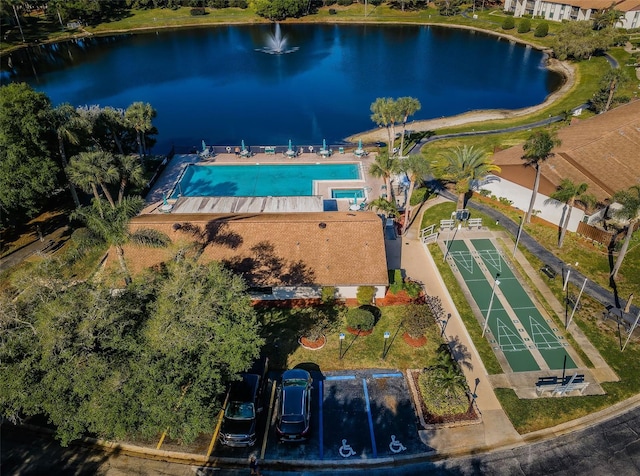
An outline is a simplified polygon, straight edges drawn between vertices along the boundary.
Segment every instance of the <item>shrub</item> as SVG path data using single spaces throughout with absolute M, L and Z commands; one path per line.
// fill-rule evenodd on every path
M 425 304 L 409 304 L 403 308 L 403 326 L 406 331 L 412 338 L 417 339 L 425 335 L 429 328 L 434 325 L 434 321 L 432 313 L 429 307 Z
M 376 288 L 372 286 L 359 286 L 357 290 L 356 298 L 359 305 L 364 305 L 372 303 L 376 292 Z
M 467 395 L 462 387 L 457 388 L 453 391 L 446 392 L 439 384 L 438 380 L 429 368 L 420 373 L 418 380 L 419 391 L 426 408 L 432 415 L 439 416 L 463 414 L 467 412 L 469 407 L 469 403 Z
M 311 341 L 318 341 L 324 334 L 334 331 L 337 327 L 341 313 L 341 309 L 338 307 L 325 306 L 317 309 L 313 309 L 305 320 L 305 328 L 303 332 L 304 337 L 305 337 Z
M 404 283 L 403 287 L 404 289 L 410 297 L 414 298 L 414 299 L 419 297 L 423 290 L 423 288 L 421 284 L 417 282 L 409 280 Z
M 410 198 L 410 206 L 414 206 L 418 205 L 426 200 L 428 196 L 428 191 L 429 191 L 427 187 L 418 187 L 420 188 L 415 188 Z
M 374 327 L 375 323 L 375 318 L 372 312 L 362 308 L 352 308 L 347 311 L 346 319 L 346 323 L 349 328 L 365 331 L 369 331 Z
M 195 16 L 204 15 L 206 14 L 205 9 L 206 8 L 200 7 L 195 7 L 190 10 L 190 15 Z
M 524 18 L 519 22 L 517 31 L 522 34 L 527 33 L 531 30 L 531 23 L 529 19 L 528 18 Z
M 248 4 L 247 0 L 229 0 L 228 5 L 230 6 L 228 7 L 233 7 L 242 9 L 246 9 L 248 8 Z
M 534 32 L 534 36 L 538 38 L 546 37 L 548 34 L 549 27 L 548 23 L 544 22 L 538 24 Z
M 352 4 L 353 2 L 353 0 L 339 0 L 337 1 L 338 5 L 343 6 L 348 6 Z
M 332 8 L 330 9 L 329 10 L 329 15 L 336 15 L 337 13 L 338 12 L 334 9 Z
M 510 30 L 514 28 L 515 26 L 515 21 L 513 17 L 509 16 L 506 16 L 502 24 L 502 29 L 505 30 Z
M 327 304 L 331 304 L 335 301 L 336 293 L 336 288 L 331 286 L 326 286 L 322 288 L 322 292 L 321 299 L 323 303 Z
M 509 198 L 503 197 L 499 197 L 498 200 L 500 203 L 505 205 L 509 206 L 513 204 L 513 201 L 508 199 Z
M 480 195 L 484 197 L 488 197 L 491 193 L 491 191 L 486 189 L 480 189 L 479 192 Z

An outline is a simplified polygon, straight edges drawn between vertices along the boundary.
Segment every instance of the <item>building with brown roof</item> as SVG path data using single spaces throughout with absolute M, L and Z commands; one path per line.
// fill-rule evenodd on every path
M 612 7 L 624 14 L 623 18 L 616 26 L 628 29 L 640 27 L 640 0 L 557 0 L 553 1 L 535 0 L 505 0 L 504 7 L 505 11 L 513 13 L 515 17 L 521 17 L 525 15 L 544 18 L 548 20 L 559 21 L 583 21 L 590 20 L 595 13 Z
M 133 273 L 174 258 L 178 249 L 183 249 L 189 244 L 198 243 L 205 248 L 199 260 L 216 260 L 242 275 L 248 283 L 255 298 L 276 300 L 320 297 L 323 286 L 334 286 L 340 298 L 355 298 L 358 286 L 375 286 L 377 299 L 384 297 L 388 283 L 387 266 L 382 221 L 374 212 L 321 212 L 313 213 L 210 214 L 146 214 L 133 218 L 130 223 L 131 230 L 150 228 L 164 232 L 171 238 L 173 245 L 168 249 L 144 249 L 143 253 L 132 245 L 127 245 L 124 256 L 137 256 L 129 264 Z
M 564 208 L 559 203 L 549 203 L 549 195 L 555 191 L 565 177 L 576 183 L 588 183 L 588 192 L 594 195 L 600 203 L 606 203 L 616 191 L 623 190 L 640 183 L 640 101 L 636 100 L 602 114 L 583 120 L 576 120 L 569 126 L 562 128 L 557 135 L 562 144 L 554 149 L 554 156 L 541 164 L 541 178 L 538 197 L 534 208 L 542 211 L 540 217 L 557 224 Z M 501 167 L 501 173 L 482 186 L 498 196 L 504 196 L 513 201 L 515 206 L 524 210 L 528 208 L 536 170 L 531 167 L 525 167 L 522 158 L 524 154 L 522 144 L 494 154 L 494 162 Z M 584 214 L 576 211 L 569 229 L 574 231 Z

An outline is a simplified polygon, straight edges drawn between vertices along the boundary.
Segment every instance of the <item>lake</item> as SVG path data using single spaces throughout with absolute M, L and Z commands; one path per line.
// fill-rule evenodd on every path
M 56 105 L 65 101 L 77 106 L 94 104 L 125 108 L 135 101 L 148 102 L 159 112 L 154 122 L 159 132 L 155 153 L 166 153 L 171 146 L 201 148 L 200 143 L 237 145 L 243 139 L 249 146 L 286 144 L 290 138 L 295 145 L 320 144 L 323 139 L 334 145 L 350 135 L 377 127 L 371 120 L 370 105 L 379 97 L 413 96 L 421 101 L 422 109 L 410 119 L 429 119 L 482 109 L 517 109 L 539 104 L 562 84 L 562 77 L 544 68 L 545 57 L 542 52 L 495 36 L 469 30 L 427 26 L 400 26 L 283 24 L 281 30 L 292 53 L 277 55 L 262 52 L 274 30 L 274 25 L 222 26 L 90 38 L 20 50 L 2 58 L 1 82 L 24 81 L 48 95 Z

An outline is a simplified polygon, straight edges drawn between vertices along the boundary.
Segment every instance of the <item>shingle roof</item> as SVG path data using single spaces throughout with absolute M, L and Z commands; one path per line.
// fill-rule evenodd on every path
M 558 186 L 563 178 L 569 178 L 577 183 L 586 182 L 589 186 L 589 192 L 593 194 L 601 201 L 613 195 L 616 191 L 626 189 L 633 185 L 640 183 L 640 101 L 636 100 L 604 113 L 575 123 L 560 130 L 557 136 L 563 143 L 554 149 L 555 155 L 541 165 L 541 176 L 554 187 Z M 523 162 L 521 158 L 524 154 L 522 144 L 494 154 L 494 162 L 502 168 L 501 177 L 529 188 L 533 185 L 532 172 L 524 170 Z
M 130 225 L 131 229 L 151 228 L 163 231 L 174 241 L 193 240 L 193 234 L 188 231 L 196 227 L 205 233 L 210 244 L 205 249 L 201 259 L 222 261 L 243 273 L 251 285 L 273 286 L 322 285 L 329 286 L 388 285 L 388 278 L 382 221 L 374 212 L 320 212 L 322 213 L 240 214 L 214 215 L 210 214 L 149 214 L 132 218 Z M 137 255 L 144 254 L 143 265 L 147 267 L 169 258 L 166 250 L 145 249 L 142 254 L 137 247 Z

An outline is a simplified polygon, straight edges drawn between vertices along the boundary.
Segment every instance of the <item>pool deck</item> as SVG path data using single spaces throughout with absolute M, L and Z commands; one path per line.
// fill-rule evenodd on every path
M 316 197 L 278 197 L 278 212 L 322 211 L 317 209 L 322 204 L 322 200 L 334 200 L 338 211 L 349 211 L 354 204 L 352 198 L 332 199 L 331 188 L 365 189 L 366 199 L 368 203 L 385 193 L 383 180 L 372 176 L 368 173 L 369 166 L 375 160 L 375 152 L 360 157 L 348 152 L 342 154 L 335 153 L 329 157 L 322 157 L 315 153 L 304 153 L 292 158 L 279 154 L 259 153 L 245 158 L 232 153 L 217 154 L 213 157 L 204 158 L 197 154 L 176 154 L 169 163 L 146 197 L 147 206 L 143 213 L 168 213 L 163 207 L 163 195 L 169 197 L 185 168 L 191 164 L 205 165 L 258 164 L 286 164 L 325 163 L 329 164 L 346 163 L 360 163 L 363 180 L 320 181 L 316 182 Z M 251 197 L 245 200 L 239 200 L 241 196 L 231 200 L 226 197 L 181 197 L 177 199 L 168 199 L 172 211 L 182 210 L 188 213 L 209 212 L 213 210 L 217 213 L 237 213 L 236 206 L 243 208 L 254 206 L 243 211 L 250 212 L 267 212 L 271 207 L 264 207 L 266 196 L 261 200 Z M 363 200 L 358 199 L 358 205 Z

